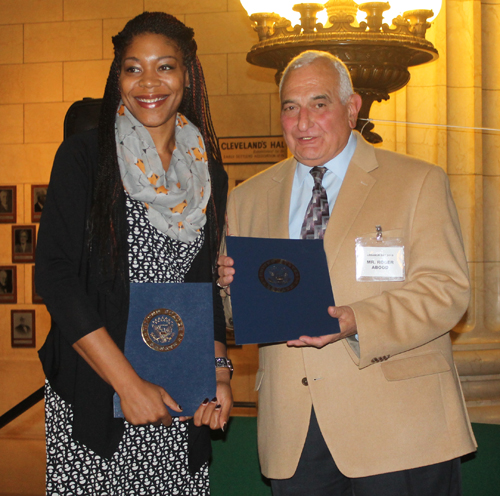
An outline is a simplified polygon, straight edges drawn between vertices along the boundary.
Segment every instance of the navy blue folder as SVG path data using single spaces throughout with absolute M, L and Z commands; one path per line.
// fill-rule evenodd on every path
M 192 416 L 203 400 L 215 397 L 216 389 L 214 354 L 214 331 L 212 283 L 131 283 L 130 288 L 130 305 L 125 346 L 125 355 L 140 377 L 155 384 L 162 386 L 183 409 L 182 414 L 169 409 L 171 416 Z M 114 399 L 115 417 L 123 417 L 118 396 L 115 392 Z
M 231 298 L 235 338 L 236 344 L 273 343 L 298 339 L 301 335 L 316 336 L 331 334 L 340 332 L 338 321 L 327 314 L 327 307 L 335 304 L 329 276 L 327 262 L 322 240 L 301 240 L 235 237 L 226 238 L 228 256 L 234 259 L 235 277 L 231 285 Z

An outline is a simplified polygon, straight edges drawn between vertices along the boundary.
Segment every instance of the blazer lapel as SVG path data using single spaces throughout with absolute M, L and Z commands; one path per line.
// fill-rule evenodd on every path
M 289 238 L 289 220 L 290 200 L 296 166 L 296 161 L 293 157 L 281 163 L 283 164 L 277 171 L 273 178 L 274 184 L 268 189 L 268 202 L 267 209 L 269 232 L 269 237 L 276 238 Z
M 356 150 L 349 165 L 325 233 L 324 239 L 325 251 L 328 256 L 329 271 L 335 262 L 340 248 L 350 228 L 360 211 L 371 189 L 376 181 L 370 173 L 378 167 L 374 147 L 366 142 L 357 132 L 357 143 Z

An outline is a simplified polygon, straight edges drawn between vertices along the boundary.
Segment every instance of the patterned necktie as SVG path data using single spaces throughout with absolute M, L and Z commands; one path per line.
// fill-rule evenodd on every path
M 314 180 L 314 185 L 312 191 L 312 197 L 307 208 L 303 224 L 301 230 L 301 239 L 323 239 L 324 233 L 328 223 L 329 217 L 329 209 L 326 191 L 322 184 L 323 177 L 327 169 L 324 167 L 314 167 L 309 171 Z

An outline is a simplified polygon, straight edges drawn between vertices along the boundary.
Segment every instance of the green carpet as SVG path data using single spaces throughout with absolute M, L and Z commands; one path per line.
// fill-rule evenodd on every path
M 260 472 L 257 450 L 257 433 L 256 418 L 238 417 L 232 417 L 227 431 L 224 435 L 220 431 L 212 433 L 212 441 L 213 453 L 210 468 L 211 496 L 271 496 L 271 489 L 269 484 L 263 477 Z
M 271 496 L 271 490 L 268 482 L 261 476 L 258 461 L 256 435 L 256 418 L 235 417 L 231 419 L 226 435 L 219 432 L 212 434 L 213 458 L 210 466 L 211 486 L 212 496 Z M 464 457 L 462 463 L 463 496 L 500 496 L 500 425 L 478 424 L 473 424 L 473 428 L 479 447 L 477 453 Z
M 473 423 L 472 425 L 478 445 L 478 449 L 476 453 L 463 457 L 462 462 L 462 475 L 464 496 L 500 496 L 500 425 L 484 424 Z

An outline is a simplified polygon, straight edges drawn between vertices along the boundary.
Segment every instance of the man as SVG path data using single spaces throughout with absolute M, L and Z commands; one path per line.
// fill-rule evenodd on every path
M 29 240 L 30 236 L 30 232 L 27 230 L 20 230 L 19 235 L 19 243 L 16 243 L 14 249 L 15 253 L 30 253 L 33 251 L 32 244 Z
M 234 188 L 229 200 L 227 234 L 254 237 L 296 238 L 323 237 L 336 306 L 328 308 L 330 316 L 339 320 L 341 334 L 326 334 L 314 329 L 294 342 L 262 346 L 256 384 L 259 394 L 258 442 L 262 473 L 271 480 L 274 495 L 355 496 L 454 496 L 460 494 L 460 457 L 476 448 L 453 359 L 449 332 L 467 309 L 470 289 L 458 218 L 445 173 L 440 168 L 416 159 L 373 147 L 353 131 L 362 100 L 353 91 L 347 69 L 339 60 L 323 52 L 306 52 L 292 61 L 285 71 L 281 84 L 281 121 L 285 139 L 293 156 Z M 356 254 L 356 242 L 377 247 L 377 226 L 381 236 L 380 246 L 395 250 L 401 255 L 399 272 L 390 276 L 362 277 L 356 271 L 356 264 L 370 268 L 369 249 Z M 229 286 L 239 269 L 228 256 L 219 259 L 219 286 Z M 326 211 L 312 214 L 318 195 L 329 202 Z
M 10 204 L 9 191 L 7 190 L 0 190 L 0 213 L 11 213 L 12 211 L 12 207 Z
M 42 212 L 46 198 L 46 189 L 40 189 L 40 190 L 36 192 L 36 195 L 37 201 L 34 206 L 34 211 L 37 212 Z
M 19 320 L 19 324 L 15 327 L 15 332 L 16 332 L 18 336 L 26 336 L 30 334 L 31 334 L 31 328 L 30 326 L 26 324 L 25 318 L 22 315 Z
M 0 294 L 7 294 L 12 293 L 12 290 L 8 282 L 8 275 L 7 271 L 2 269 L 1 271 L 0 269 Z

